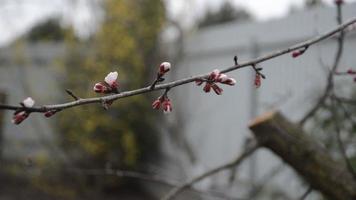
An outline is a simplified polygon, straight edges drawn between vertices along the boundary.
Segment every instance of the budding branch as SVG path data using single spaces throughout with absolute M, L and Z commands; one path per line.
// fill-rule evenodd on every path
M 0 109 L 11 110 L 18 110 L 20 109 L 25 110 L 28 112 L 46 112 L 50 110 L 61 110 L 82 105 L 96 103 L 100 103 L 105 102 L 112 101 L 123 98 L 137 95 L 154 91 L 159 90 L 176 87 L 185 84 L 192 82 L 198 79 L 203 79 L 209 76 L 209 74 L 204 74 L 200 75 L 192 76 L 189 77 L 163 84 L 157 85 L 153 88 L 150 86 L 134 90 L 122 92 L 122 93 L 93 98 L 82 98 L 74 101 L 61 104 L 46 105 L 28 108 L 26 108 L 19 106 L 0 104 Z M 329 38 L 335 34 L 343 30 L 352 24 L 356 23 L 356 18 L 353 18 L 348 21 L 325 33 L 303 42 L 289 47 L 285 49 L 279 50 L 271 53 L 252 60 L 241 63 L 227 68 L 220 71 L 223 73 L 231 72 L 232 71 L 249 66 L 252 66 L 274 58 L 291 52 L 302 48 L 309 47 L 319 42 Z

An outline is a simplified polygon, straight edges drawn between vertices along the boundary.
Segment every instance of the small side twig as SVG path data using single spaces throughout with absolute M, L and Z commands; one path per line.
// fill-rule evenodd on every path
M 71 89 L 67 89 L 65 90 L 67 94 L 71 96 L 74 100 L 79 100 L 80 98 L 76 96 L 73 92 L 74 91 L 69 90 Z
M 298 199 L 301 200 L 305 200 L 306 198 L 312 191 L 313 190 L 311 186 L 309 186 L 302 196 Z

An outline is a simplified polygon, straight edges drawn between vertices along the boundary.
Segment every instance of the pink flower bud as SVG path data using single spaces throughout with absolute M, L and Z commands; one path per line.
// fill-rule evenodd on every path
M 352 70 L 354 69 L 349 69 L 348 68 L 347 73 L 351 75 L 356 74 L 356 71 Z
M 58 112 L 55 110 L 49 110 L 51 111 L 46 111 L 44 114 L 44 116 L 48 118 L 52 116 L 56 113 Z
M 340 5 L 344 3 L 344 1 L 342 0 L 335 0 L 334 2 L 335 4 Z
M 163 102 L 162 103 L 163 110 L 165 114 L 167 114 L 171 112 L 172 110 L 172 104 L 169 98 L 165 98 Z
M 219 74 L 216 80 L 219 82 L 223 82 L 227 80 L 228 78 L 229 77 L 225 74 Z
M 261 86 L 261 78 L 260 74 L 256 74 L 255 78 L 254 83 L 257 89 L 258 88 Z
M 162 76 L 170 70 L 171 66 L 172 65 L 168 62 L 164 62 L 160 64 L 159 68 L 159 72 L 158 72 L 160 76 Z
M 211 84 L 210 83 L 206 83 L 203 89 L 205 91 L 203 92 L 209 93 L 211 89 Z
M 301 51 L 295 51 L 292 53 L 292 57 L 295 58 L 301 55 L 302 54 Z
M 157 111 L 160 107 L 161 103 L 161 99 L 159 98 L 152 103 L 152 107 L 153 109 L 157 109 Z
M 216 69 L 212 71 L 208 78 L 210 80 L 216 81 L 216 80 L 218 77 L 220 73 L 221 72 L 217 69 Z
M 12 119 L 12 123 L 17 125 L 19 124 L 26 119 L 29 115 L 29 113 L 25 111 L 20 111 L 22 112 L 19 112 L 15 114 L 14 115 Z
M 98 82 L 100 83 L 96 83 L 94 86 L 93 90 L 97 93 L 110 93 L 112 90 L 109 85 L 105 82 Z
M 116 81 L 117 81 L 118 75 L 119 74 L 115 71 L 116 72 L 111 72 L 106 76 L 104 80 L 109 86 L 113 88 L 117 88 L 118 85 Z
M 211 86 L 216 94 L 219 95 L 221 95 L 223 91 L 223 89 L 218 86 L 219 85 L 213 84 Z

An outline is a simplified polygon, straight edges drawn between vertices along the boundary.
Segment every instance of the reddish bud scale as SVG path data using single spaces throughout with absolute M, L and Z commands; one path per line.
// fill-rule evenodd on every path
M 53 110 L 51 110 L 46 112 L 45 111 L 44 116 L 48 118 L 54 115 L 57 111 Z
M 302 53 L 301 51 L 295 51 L 292 53 L 292 57 L 295 58 L 303 54 Z
M 163 110 L 165 114 L 170 113 L 172 110 L 172 104 L 170 100 L 171 99 L 166 98 L 165 99 L 162 103 Z
M 155 100 L 152 104 L 152 108 L 154 109 L 158 109 L 157 110 L 159 109 L 161 104 L 161 100 L 159 99 Z
M 196 85 L 199 86 L 203 84 L 204 82 L 204 81 L 200 79 L 196 79 L 198 80 L 195 80 Z
M 347 70 L 348 75 L 349 74 L 352 75 L 356 74 L 356 71 L 355 71 L 351 69 Z
M 20 111 L 22 112 L 18 112 L 16 115 L 15 113 L 12 119 L 12 123 L 16 124 L 17 125 L 19 124 L 26 119 L 29 115 L 29 113 L 25 111 Z
M 207 93 L 211 91 L 211 84 L 210 83 L 206 83 L 203 89 L 205 93 L 206 92 Z
M 213 85 L 211 86 L 216 94 L 219 95 L 221 95 L 223 91 L 224 90 L 217 85 L 215 84 L 211 84 Z
M 340 5 L 344 3 L 344 1 L 342 0 L 336 0 L 333 2 L 337 5 Z

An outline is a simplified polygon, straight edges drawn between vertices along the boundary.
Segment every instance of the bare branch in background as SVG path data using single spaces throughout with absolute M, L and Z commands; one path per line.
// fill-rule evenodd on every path
M 181 185 L 173 189 L 166 194 L 161 200 L 167 200 L 174 199 L 178 194 L 182 192 L 186 189 L 191 187 L 192 186 L 196 183 L 221 171 L 235 167 L 239 165 L 248 157 L 253 153 L 259 148 L 259 144 L 253 144 L 252 146 L 247 148 L 234 160 L 230 162 L 210 170 L 198 176 L 193 178 L 184 184 Z

